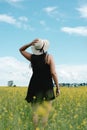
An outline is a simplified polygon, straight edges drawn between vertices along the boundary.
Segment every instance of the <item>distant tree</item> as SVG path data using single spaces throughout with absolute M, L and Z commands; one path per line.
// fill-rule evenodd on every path
M 16 87 L 16 85 L 13 85 L 13 87 Z

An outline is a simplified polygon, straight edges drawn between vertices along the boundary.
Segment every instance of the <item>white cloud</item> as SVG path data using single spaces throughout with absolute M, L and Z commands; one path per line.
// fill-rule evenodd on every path
M 71 34 L 77 34 L 83 36 L 87 36 L 87 26 L 79 26 L 77 27 L 65 27 L 61 28 L 61 31 Z
M 22 8 L 23 8 L 23 6 L 22 2 L 26 1 L 24 0 L 0 0 L 0 2 L 2 2 L 10 5 L 15 7 Z
M 44 11 L 48 13 L 50 13 L 54 12 L 57 8 L 58 7 L 53 6 L 51 7 L 44 8 Z
M 43 8 L 43 11 L 51 18 L 56 19 L 54 20 L 58 21 L 63 19 L 64 21 L 65 14 L 59 10 L 60 9 L 56 6 L 48 6 L 50 7 Z
M 83 18 L 87 18 L 87 5 L 84 5 L 79 8 L 76 9 L 79 11 L 81 17 Z
M 50 16 L 54 17 L 58 17 L 59 14 L 56 6 L 50 6 L 52 7 L 47 7 L 42 10 L 45 12 Z
M 10 15 L 6 14 L 0 14 L 0 22 L 2 22 L 10 24 L 16 26 L 17 28 L 21 28 L 27 30 L 25 29 L 29 29 L 31 31 L 35 30 L 34 29 L 34 28 L 29 25 L 28 25 L 27 21 L 28 23 L 28 18 L 25 16 L 21 16 L 17 18 L 14 17 Z
M 80 82 L 84 83 L 82 82 L 87 82 L 87 65 L 60 65 L 56 66 L 56 67 L 59 79 L 59 82 L 61 82 L 68 83 L 66 82 L 71 83 L 82 83 Z
M 42 26 L 45 26 L 46 24 L 44 20 L 41 20 L 40 23 Z
M 11 2 L 15 3 L 23 1 L 24 0 L 4 0 L 7 2 Z
M 29 64 L 28 64 L 24 62 L 22 62 L 13 57 L 1 57 L 0 60 L 0 85 L 7 85 L 7 83 L 9 80 L 13 80 L 14 82 L 14 84 L 19 85 L 26 85 L 27 87 L 31 74 L 32 70 L 31 72 L 31 68 L 29 68 Z
M 7 85 L 7 83 L 9 80 L 13 80 L 15 82 L 13 83 L 20 86 L 22 85 L 27 86 L 29 82 L 30 78 L 32 74 L 32 71 L 30 67 L 29 68 L 29 64 L 24 62 L 20 61 L 13 57 L 0 57 L 0 86 L 3 85 Z M 87 65 L 57 65 L 56 68 L 59 80 L 59 82 L 65 82 L 65 83 L 67 82 L 72 83 L 83 82 L 87 82 Z
M 28 18 L 24 16 L 20 16 L 22 17 L 19 17 L 20 22 L 21 21 L 28 22 Z
M 16 5 L 21 2 L 25 0 L 6 0 L 4 1 L 12 5 Z
M 5 14 L 0 14 L 0 22 L 3 22 L 11 24 L 16 26 L 19 27 L 21 26 L 21 23 L 18 21 L 12 16 Z

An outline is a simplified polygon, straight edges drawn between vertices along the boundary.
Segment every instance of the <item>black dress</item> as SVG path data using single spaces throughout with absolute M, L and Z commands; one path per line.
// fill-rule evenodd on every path
M 45 62 L 45 59 L 46 53 L 45 53 L 41 55 L 34 55 L 34 53 L 31 57 L 31 62 L 33 73 L 31 78 L 30 81 L 28 88 L 27 95 L 25 99 L 26 101 L 27 99 L 27 102 L 35 103 L 37 102 L 41 102 L 45 100 L 47 101 L 51 100 L 55 98 L 54 90 L 53 87 L 54 87 L 51 74 L 50 70 L 50 66 Z

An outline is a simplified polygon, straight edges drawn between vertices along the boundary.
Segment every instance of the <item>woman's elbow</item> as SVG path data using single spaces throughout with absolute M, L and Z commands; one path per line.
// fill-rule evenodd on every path
M 22 49 L 20 48 L 19 47 L 19 52 L 23 53 L 22 52 Z
M 52 77 L 56 76 L 57 75 L 56 72 L 51 72 Z

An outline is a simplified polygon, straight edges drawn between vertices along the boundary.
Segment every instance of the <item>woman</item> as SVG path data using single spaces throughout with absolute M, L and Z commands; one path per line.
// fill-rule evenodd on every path
M 57 97 L 60 93 L 58 82 L 57 75 L 55 69 L 54 61 L 52 56 L 47 53 L 48 48 L 49 44 L 50 43 L 46 40 L 38 39 L 33 40 L 31 43 L 30 43 L 23 46 L 19 49 L 21 53 L 27 60 L 31 62 L 31 65 L 33 73 L 31 78 L 30 81 L 28 89 L 26 98 L 25 98 L 27 102 L 34 104 L 40 102 L 38 103 L 42 103 L 44 101 L 50 101 L 54 99 L 55 99 L 54 89 L 53 86 L 54 88 L 53 80 L 54 80 L 56 87 L 56 95 Z M 33 54 L 30 53 L 25 50 L 30 47 L 31 47 L 32 49 Z

